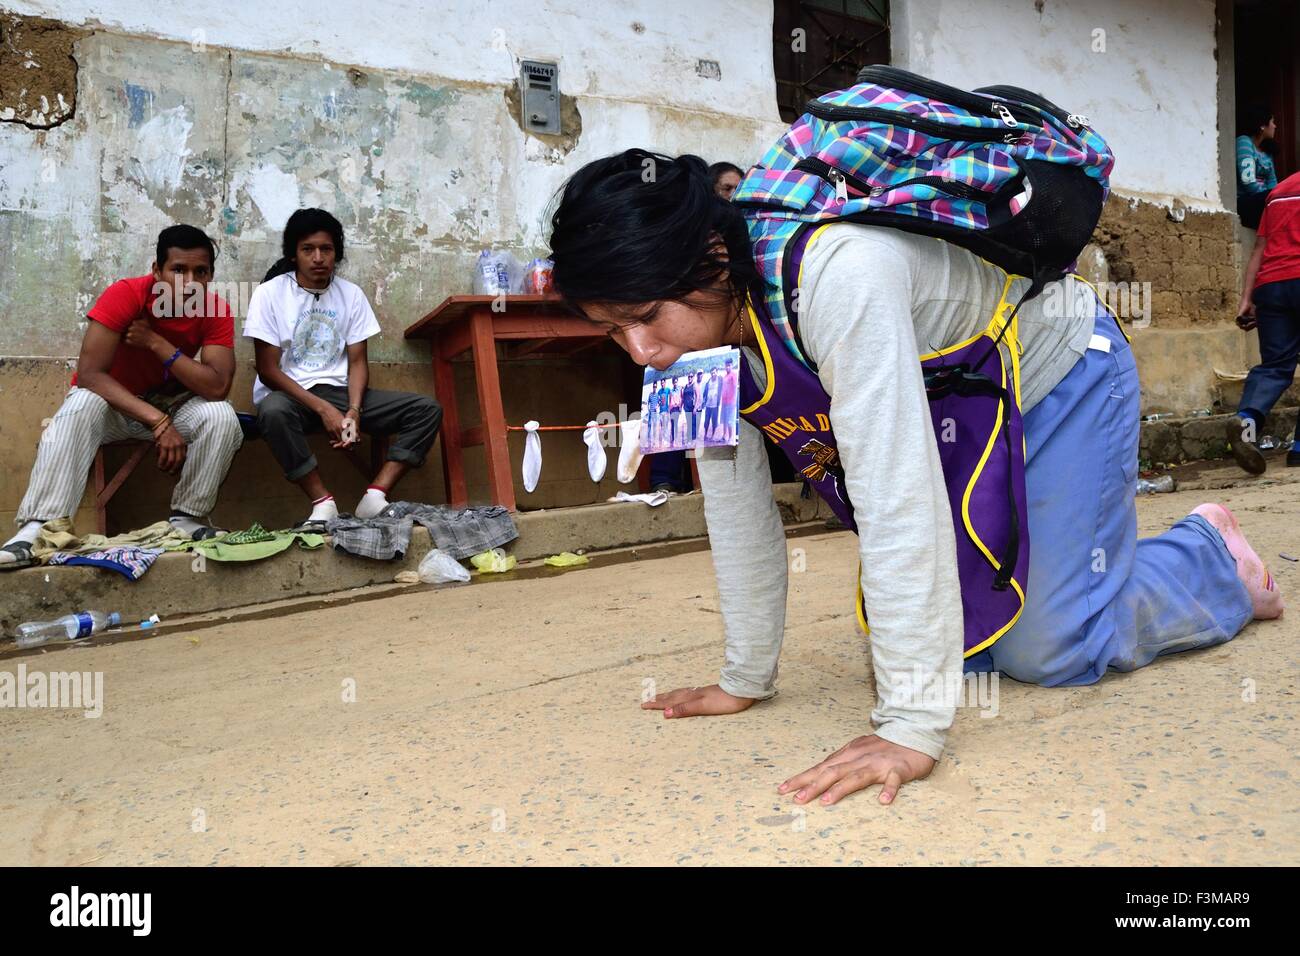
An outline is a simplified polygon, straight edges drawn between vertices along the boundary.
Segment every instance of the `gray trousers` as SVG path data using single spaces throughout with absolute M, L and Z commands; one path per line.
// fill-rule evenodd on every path
M 128 439 L 154 440 L 149 427 L 116 411 L 97 393 L 74 386 L 42 434 L 28 487 L 15 517 L 18 525 L 34 520 L 45 521 L 72 516 L 80 503 L 97 449 L 103 444 Z M 208 516 L 216 502 L 219 489 L 243 438 L 235 412 L 228 402 L 211 402 L 195 396 L 172 413 L 173 425 L 188 444 L 186 458 L 172 497 L 171 509 L 197 516 Z
M 443 413 L 440 405 L 432 398 L 418 394 L 367 388 L 364 393 L 359 423 L 360 431 L 368 435 L 390 437 L 387 459 L 406 463 L 414 467 L 421 466 L 438 433 Z M 273 391 L 258 406 L 258 424 L 263 437 L 290 481 L 298 481 L 318 467 L 318 462 L 306 439 L 307 434 L 322 431 L 321 417 L 283 392 Z M 310 393 L 326 401 L 341 412 L 346 412 L 349 402 L 347 387 L 321 384 L 308 389 Z

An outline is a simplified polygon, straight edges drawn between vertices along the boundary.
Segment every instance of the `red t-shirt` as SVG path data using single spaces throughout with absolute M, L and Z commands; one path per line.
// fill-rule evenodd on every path
M 1300 278 L 1300 172 L 1288 177 L 1278 184 L 1269 194 L 1256 237 L 1265 240 L 1264 251 L 1256 278 L 1256 286 L 1271 282 Z
M 124 333 L 136 318 L 146 319 L 154 330 L 190 359 L 206 344 L 234 348 L 234 320 L 228 305 L 214 293 L 208 293 L 203 316 L 182 315 L 160 319 L 153 314 L 155 279 L 151 274 L 117 281 L 107 288 L 88 312 L 89 318 L 118 333 Z M 127 345 L 123 340 L 118 347 L 108 374 L 135 395 L 140 396 L 163 385 L 165 371 L 162 362 L 151 351 Z M 175 311 L 185 312 L 183 300 Z M 76 386 L 77 378 L 74 373 L 72 385 Z

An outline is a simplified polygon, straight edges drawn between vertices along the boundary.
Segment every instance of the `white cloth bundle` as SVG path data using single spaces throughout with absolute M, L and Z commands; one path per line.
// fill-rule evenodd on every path
M 587 456 L 589 473 L 593 482 L 600 482 L 604 475 L 607 467 L 607 455 L 601 443 L 601 430 L 595 421 L 589 421 L 583 435 L 583 439 L 587 447 Z
M 631 417 L 621 423 L 620 450 L 618 459 L 617 474 L 619 482 L 626 484 L 635 480 L 643 456 L 640 447 L 640 433 L 642 422 L 641 417 Z
M 530 493 L 534 491 L 537 486 L 540 474 L 542 459 L 540 437 L 537 432 L 539 424 L 536 420 L 530 420 L 523 425 L 526 432 L 525 446 L 522 467 L 522 473 L 525 490 Z

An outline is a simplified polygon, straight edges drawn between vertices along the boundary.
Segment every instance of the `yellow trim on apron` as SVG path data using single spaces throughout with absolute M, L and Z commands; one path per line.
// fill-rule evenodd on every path
M 992 554 L 974 529 L 969 516 L 969 498 L 995 445 L 1002 426 L 1002 410 L 1000 406 L 998 416 L 983 453 L 964 491 L 962 501 L 962 520 L 968 535 L 997 571 L 1001 569 L 1001 564 Z M 920 356 L 921 361 L 938 358 L 966 347 L 985 336 L 994 341 L 1002 330 L 1006 314 L 1012 305 L 1008 298 L 1012 284 L 1018 276 L 1007 273 L 1002 292 L 989 324 L 978 334 L 958 343 Z M 1018 338 L 1018 316 L 1012 318 L 1003 338 L 1010 352 L 1016 403 L 1020 401 L 1020 381 L 1019 354 L 1022 348 Z M 1016 623 L 1023 612 L 1026 601 L 1024 590 L 1020 583 L 1012 576 L 1009 581 L 1020 599 L 1020 608 L 1010 621 L 987 639 L 964 653 L 964 658 L 968 658 L 982 651 L 998 640 Z M 860 561 L 855 606 L 857 621 L 864 634 L 870 634 L 864 606 Z M 1003 362 L 1000 385 L 1006 387 L 1006 367 Z
M 768 345 L 760 323 L 749 299 L 747 298 L 745 307 L 748 313 L 757 338 L 766 373 L 766 385 L 764 393 L 759 400 L 747 407 L 740 409 L 740 414 L 748 414 L 765 405 L 771 398 L 775 385 L 775 378 Z M 822 231 L 834 223 L 829 223 L 813 230 L 804 248 L 805 259 L 800 262 L 799 272 L 796 278 L 796 290 L 802 286 L 803 265 L 806 260 L 807 251 L 817 239 Z
M 766 373 L 766 380 L 765 391 L 759 400 L 747 407 L 740 409 L 740 415 L 748 414 L 761 407 L 769 401 L 774 391 L 775 383 L 775 376 L 768 345 L 763 332 L 762 327 L 748 298 L 745 303 L 745 308 L 748 313 L 758 342 Z

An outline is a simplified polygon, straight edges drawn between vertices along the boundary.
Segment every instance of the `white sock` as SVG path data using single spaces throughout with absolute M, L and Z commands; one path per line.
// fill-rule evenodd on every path
M 19 542 L 24 542 L 31 545 L 35 542 L 44 523 L 43 521 L 35 520 L 24 523 L 17 533 L 12 538 L 5 542 L 5 546 Z
M 354 513 L 357 518 L 365 519 L 377 516 L 389 505 L 385 490 L 375 486 L 369 486 L 356 508 Z
M 522 474 L 525 491 L 530 493 L 534 491 L 538 483 L 542 462 L 540 439 L 537 430 L 539 423 L 533 419 L 524 423 L 526 433 L 524 454 L 522 464 Z
M 183 532 L 193 538 L 197 532 L 210 528 L 204 521 L 185 513 L 177 513 L 170 516 L 168 520 L 172 527 Z
M 587 455 L 589 474 L 593 482 L 601 482 L 607 467 L 607 454 L 601 442 L 602 429 L 598 428 L 596 421 L 589 421 L 583 435 L 584 442 L 587 446 Z
M 643 456 L 640 446 L 642 419 L 637 417 L 627 419 L 621 423 L 620 448 L 617 470 L 618 481 L 625 484 L 634 482 Z
M 307 520 L 309 522 L 323 522 L 338 517 L 338 511 L 333 495 L 328 495 L 313 502 L 313 508 Z
M 33 544 L 36 540 L 43 525 L 42 521 L 34 520 L 24 524 L 15 535 L 6 542 L 5 547 L 17 543 Z M 0 564 L 12 564 L 18 559 L 11 551 L 0 550 Z

